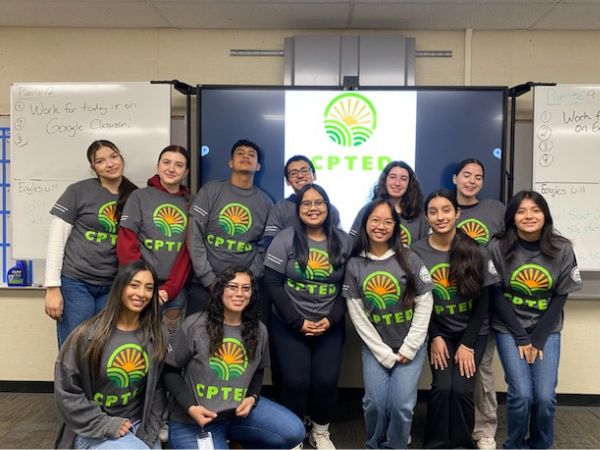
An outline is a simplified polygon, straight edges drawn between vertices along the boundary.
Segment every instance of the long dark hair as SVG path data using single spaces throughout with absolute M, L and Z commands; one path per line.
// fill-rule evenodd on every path
M 462 229 L 456 229 L 456 233 L 450 246 L 449 255 L 449 278 L 456 281 L 458 294 L 466 298 L 475 298 L 479 296 L 484 282 L 485 261 L 477 243 L 463 232 Z M 456 212 L 459 208 L 455 193 L 447 189 L 441 189 L 433 192 L 428 196 L 425 202 L 425 209 L 427 213 L 430 201 L 438 197 L 447 199 L 453 206 Z
M 382 204 L 387 205 L 390 209 L 392 217 L 395 222 L 390 240 L 388 242 L 389 248 L 395 251 L 395 258 L 404 273 L 406 277 L 406 292 L 403 301 L 403 306 L 408 308 L 413 306 L 416 292 L 416 283 L 414 274 L 411 269 L 408 262 L 408 254 L 411 250 L 403 245 L 401 240 L 400 219 L 399 215 L 396 211 L 392 201 L 388 198 L 379 197 L 367 204 L 361 223 L 352 248 L 351 256 L 356 257 L 360 257 L 365 252 L 370 251 L 370 242 L 366 229 L 369 217 L 375 208 Z
M 406 170 L 409 175 L 409 183 L 405 192 L 400 201 L 401 217 L 407 220 L 411 220 L 419 215 L 423 212 L 423 195 L 414 170 L 405 161 L 392 161 L 384 168 L 379 177 L 377 184 L 374 186 L 372 198 L 373 200 L 378 197 L 389 197 L 386 187 L 386 181 L 389 174 L 394 167 L 398 167 Z
M 224 314 L 223 295 L 225 290 L 225 286 L 240 273 L 246 274 L 250 277 L 252 288 L 252 292 L 249 304 L 242 312 L 242 338 L 249 360 L 254 359 L 259 340 L 259 320 L 260 316 L 259 312 L 258 287 L 255 279 L 247 267 L 239 266 L 227 269 L 221 273 L 211 287 L 208 308 L 208 315 L 207 330 L 209 337 L 209 346 L 211 355 L 216 354 L 223 342 L 224 334 Z
M 166 352 L 166 346 L 163 339 L 159 309 L 158 287 L 159 283 L 153 268 L 141 260 L 121 266 L 114 280 L 109 294 L 106 307 L 99 313 L 86 321 L 75 329 L 72 342 L 77 342 L 77 353 L 81 358 L 83 341 L 89 329 L 94 329 L 89 339 L 90 344 L 86 351 L 85 356 L 89 359 L 90 373 L 94 376 L 99 377 L 102 353 L 112 333 L 116 328 L 119 317 L 123 307 L 122 298 L 126 288 L 137 273 L 143 271 L 147 271 L 151 273 L 154 283 L 151 301 L 140 313 L 139 320 L 139 329 L 142 333 L 143 346 L 146 347 L 151 340 L 154 348 L 152 359 L 157 363 L 163 362 Z
M 540 249 L 543 254 L 549 257 L 557 257 L 560 250 L 560 244 L 569 241 L 563 237 L 554 229 L 553 220 L 548 204 L 542 195 L 535 191 L 526 191 L 524 190 L 517 193 L 509 202 L 506 209 L 504 219 L 505 231 L 497 234 L 500 244 L 501 251 L 508 261 L 512 261 L 514 257 L 514 253 L 518 242 L 518 236 L 515 221 L 515 215 L 523 200 L 528 199 L 532 200 L 540 209 L 544 216 L 544 224 L 541 231 L 540 240 Z
M 342 254 L 342 244 L 335 227 L 335 219 L 332 215 L 332 210 L 329 198 L 325 190 L 320 186 L 316 184 L 306 184 L 300 190 L 297 195 L 296 202 L 296 215 L 293 222 L 294 232 L 293 245 L 296 262 L 298 263 L 302 271 L 305 272 L 308 261 L 309 253 L 309 247 L 307 234 L 305 225 L 300 218 L 300 206 L 304 196 L 308 190 L 313 189 L 319 193 L 325 201 L 327 209 L 327 217 L 322 226 L 327 239 L 328 252 L 331 265 L 335 268 L 342 266 L 345 262 L 348 256 Z
M 136 185 L 123 175 L 118 190 L 118 197 L 116 209 L 116 221 L 118 226 L 125 204 L 129 196 L 137 187 Z M 106 140 L 96 140 L 91 143 L 86 152 L 86 156 L 92 168 L 94 167 L 94 158 L 97 151 L 102 147 L 106 147 L 116 152 L 124 163 L 124 159 L 120 150 L 113 142 Z

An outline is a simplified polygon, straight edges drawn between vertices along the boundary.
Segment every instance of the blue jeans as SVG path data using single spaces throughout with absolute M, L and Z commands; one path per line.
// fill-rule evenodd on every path
M 244 448 L 267 448 L 290 449 L 301 443 L 305 437 L 305 429 L 301 420 L 293 413 L 284 407 L 261 396 L 259 401 L 246 418 L 237 417 L 209 423 L 202 429 L 199 425 L 183 423 L 171 420 L 169 422 L 169 449 L 184 449 L 197 448 L 196 435 L 202 431 L 211 432 L 215 449 L 228 449 L 227 439 L 231 439 L 244 444 Z
M 89 318 L 101 311 L 106 305 L 111 285 L 96 285 L 62 275 L 61 278 L 61 293 L 63 298 L 64 306 L 62 317 L 57 323 L 58 344 L 60 348 L 71 332 L 80 324 Z
M 148 449 L 149 447 L 135 435 L 135 433 L 140 425 L 140 421 L 138 421 L 133 424 L 133 429 L 125 435 L 119 438 L 111 439 L 103 439 L 87 438 L 79 435 L 75 438 L 74 447 L 77 449 Z M 160 441 L 157 438 L 157 440 L 152 447 L 152 449 L 161 449 Z
M 367 438 L 365 445 L 368 448 L 386 448 L 403 449 L 407 447 L 413 416 L 413 410 L 417 400 L 417 387 L 426 354 L 426 345 L 421 347 L 412 361 L 406 364 L 397 364 L 391 369 L 387 369 L 380 364 L 367 347 L 363 344 L 362 351 L 363 376 L 365 391 L 363 399 L 363 409 Z
M 496 338 L 498 353 L 504 369 L 506 382 L 508 386 L 507 401 L 507 440 L 503 443 L 503 448 L 550 448 L 553 443 L 553 422 L 556 404 L 556 390 L 560 350 L 560 333 L 550 334 L 544 346 L 543 355 L 543 360 L 537 359 L 534 364 L 530 365 L 525 360 L 520 358 L 518 348 L 512 335 L 503 333 L 496 333 Z M 529 439 L 524 438 L 529 430 Z

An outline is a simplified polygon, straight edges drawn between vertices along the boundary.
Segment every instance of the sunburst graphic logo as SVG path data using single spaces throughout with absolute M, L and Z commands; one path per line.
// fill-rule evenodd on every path
M 141 346 L 132 343 L 121 345 L 121 346 L 114 350 L 107 362 L 106 371 L 107 376 L 118 388 L 126 388 L 140 382 L 148 372 L 149 366 L 148 356 Z
M 457 227 L 461 229 L 470 237 L 474 240 L 480 245 L 487 245 L 490 239 L 490 235 L 488 227 L 482 222 L 473 218 L 463 220 L 463 221 L 459 223 Z
M 325 279 L 333 273 L 333 268 L 329 260 L 329 256 L 327 252 L 314 248 L 309 248 L 309 255 L 304 275 L 307 280 L 320 280 Z M 299 263 L 295 261 L 295 271 L 300 274 L 302 273 Z
M 539 291 L 546 291 L 551 289 L 553 285 L 553 281 L 551 276 L 547 269 L 536 264 L 526 264 L 517 268 L 512 274 L 510 281 L 511 288 L 525 295 L 532 295 Z
M 402 224 L 400 226 L 401 233 L 400 234 L 402 244 L 403 244 L 410 247 L 412 244 L 412 237 L 410 232 L 407 227 Z
M 378 271 L 371 274 L 363 281 L 362 288 L 367 302 L 368 302 L 374 307 L 381 310 L 393 305 L 399 300 L 401 291 L 400 286 L 396 278 L 387 272 L 383 271 Z
M 250 228 L 252 224 L 252 216 L 250 210 L 242 204 L 238 203 L 229 203 L 219 212 L 219 224 L 226 233 L 230 235 L 241 235 L 246 233 Z
M 324 125 L 326 133 L 332 141 L 341 146 L 348 147 L 357 147 L 363 144 L 371 137 L 377 126 L 377 117 L 376 110 L 371 101 L 363 95 L 353 92 L 341 94 L 335 97 L 327 106 L 324 113 Z
M 98 221 L 107 232 L 112 233 L 116 233 L 117 229 L 117 218 L 116 211 L 117 201 L 111 201 L 104 204 L 99 208 L 98 213 Z
M 457 292 L 456 282 L 450 279 L 450 268 L 448 263 L 441 263 L 432 267 L 430 271 L 431 277 L 434 284 L 434 294 L 439 298 L 446 300 L 450 300 Z
M 242 343 L 238 340 L 234 338 L 225 338 L 217 353 L 209 358 L 209 364 L 211 368 L 220 379 L 226 381 L 232 380 L 241 376 L 245 371 L 248 365 L 248 359 L 246 351 Z
M 153 211 L 153 221 L 155 225 L 164 235 L 168 237 L 182 233 L 185 231 L 187 224 L 187 216 L 183 211 L 173 204 L 161 204 Z

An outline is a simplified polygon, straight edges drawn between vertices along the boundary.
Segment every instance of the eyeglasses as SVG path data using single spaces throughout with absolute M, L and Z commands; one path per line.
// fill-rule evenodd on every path
M 231 292 L 237 292 L 241 290 L 242 293 L 250 293 L 252 289 L 252 285 L 244 285 L 240 286 L 234 283 L 229 283 L 225 285 L 225 289 Z
M 395 225 L 395 221 L 391 219 L 386 219 L 384 220 L 378 217 L 371 217 L 367 220 L 371 225 L 376 226 L 376 227 L 382 225 L 386 228 L 391 228 Z
M 299 176 L 299 175 L 303 176 L 308 175 L 311 171 L 312 170 L 308 167 L 304 167 L 300 169 L 295 169 L 288 171 L 288 178 L 295 178 Z
M 320 209 L 326 206 L 327 202 L 323 199 L 319 199 L 314 201 L 305 200 L 300 202 L 300 208 L 305 211 L 310 210 L 313 206 L 318 209 Z

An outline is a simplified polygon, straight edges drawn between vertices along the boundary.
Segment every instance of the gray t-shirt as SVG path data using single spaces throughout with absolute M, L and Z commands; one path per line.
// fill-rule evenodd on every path
M 123 331 L 116 328 L 111 334 L 101 356 L 100 375 L 98 379 L 93 381 L 93 399 L 108 415 L 129 418 L 130 420 L 141 419 L 144 402 L 144 394 L 147 376 L 153 361 L 149 356 L 146 348 L 142 347 L 143 340 L 140 331 Z
M 406 274 L 398 263 L 395 254 L 384 260 L 372 260 L 362 257 L 354 257 L 350 259 L 346 267 L 343 295 L 347 298 L 360 298 L 363 303 L 364 309 L 370 322 L 372 323 L 386 345 L 397 351 L 402 344 L 411 326 L 413 314 L 413 307 L 406 308 L 403 303 L 406 293 L 406 287 L 407 279 Z M 407 248 L 407 261 L 416 283 L 416 295 L 418 296 L 432 290 L 433 286 L 428 277 L 421 277 L 421 272 L 427 270 L 418 255 Z
M 214 281 L 215 275 L 230 267 L 240 265 L 249 267 L 255 277 L 262 276 L 264 251 L 262 238 L 267 218 L 272 205 L 271 199 L 259 188 L 242 189 L 233 185 L 227 180 L 209 182 L 200 189 L 190 209 L 190 238 L 189 245 L 190 255 L 195 275 L 203 285 L 208 286 Z
M 188 220 L 186 200 L 183 196 L 169 194 L 153 187 L 146 187 L 135 191 L 131 194 L 125 206 L 119 226 L 130 229 L 137 234 L 139 242 L 142 259 L 153 267 L 160 281 L 166 280 L 179 252 L 184 245 Z
M 307 264 L 304 273 L 296 261 L 293 243 L 294 229 L 290 227 L 279 233 L 273 240 L 268 250 L 264 265 L 286 276 L 285 290 L 292 300 L 296 310 L 303 318 L 313 321 L 317 321 L 329 314 L 336 298 L 341 289 L 344 273 L 344 264 L 337 267 L 332 266 L 328 252 L 328 240 L 316 241 L 309 239 L 309 255 Z M 350 251 L 350 240 L 346 233 L 341 230 L 335 230 L 340 240 L 342 254 L 348 255 Z
M 427 236 L 429 232 L 429 226 L 425 214 L 421 213 L 421 214 L 409 220 L 402 218 L 400 223 L 402 243 L 410 247 L 419 240 Z M 364 215 L 368 204 L 361 208 L 356 217 L 349 232 L 350 236 L 355 237 L 358 233 Z
M 457 227 L 462 229 L 467 235 L 473 239 L 480 245 L 486 246 L 489 242 L 493 235 L 504 230 L 504 220 L 505 206 L 501 202 L 491 199 L 482 199 L 476 205 L 470 206 L 461 206 L 461 213 L 458 222 Z
M 548 308 L 553 294 L 565 295 L 581 289 L 581 277 L 574 252 L 571 245 L 568 241 L 560 242 L 559 255 L 555 258 L 548 257 L 539 251 L 530 251 L 520 245 L 516 246 L 513 260 L 508 262 L 500 250 L 499 241 L 495 239 L 490 242 L 488 247 L 504 288 L 504 299 L 510 302 L 520 323 L 528 333 L 533 330 L 542 316 Z M 498 317 L 494 316 L 492 320 L 492 328 L 505 334 L 510 332 Z M 562 331 L 563 321 L 563 314 L 561 313 L 552 328 L 551 333 Z
M 296 199 L 296 195 L 292 194 L 287 198 L 277 201 L 271 210 L 265 227 L 264 237 L 268 238 L 272 238 L 284 229 L 293 225 L 294 218 L 297 214 Z M 330 205 L 332 218 L 336 227 L 340 228 L 339 217 L 339 213 L 334 205 Z
M 442 336 L 450 337 L 459 335 L 465 331 L 468 325 L 473 306 L 474 299 L 461 297 L 457 291 L 456 281 L 450 278 L 449 252 L 436 250 L 430 245 L 428 237 L 416 243 L 412 247 L 420 256 L 428 269 L 434 284 L 433 294 L 434 300 L 432 319 L 435 323 Z M 482 247 L 478 247 L 484 258 L 485 268 L 483 287 L 487 287 L 497 283 L 500 279 L 488 252 Z M 487 334 L 489 330 L 489 318 L 486 318 L 478 334 Z
M 207 331 L 207 313 L 195 313 L 185 319 L 169 347 L 166 363 L 174 367 L 183 369 L 183 376 L 188 387 L 194 394 L 197 404 L 217 413 L 236 408 L 246 396 L 246 391 L 255 372 L 270 365 L 267 329 L 263 323 L 259 321 L 259 337 L 254 358 L 249 359 L 241 334 L 242 326 L 234 326 L 224 325 L 224 336 L 222 344 L 214 356 L 210 354 L 210 343 Z M 194 423 L 184 410 L 177 404 L 171 416 L 174 420 L 187 423 Z
M 117 225 L 116 208 L 118 195 L 111 193 L 101 185 L 98 179 L 92 178 L 75 183 L 69 186 L 53 206 L 50 213 L 58 217 L 74 227 L 65 245 L 62 274 L 91 284 L 100 285 L 111 284 L 116 274 L 118 265 L 116 254 Z

